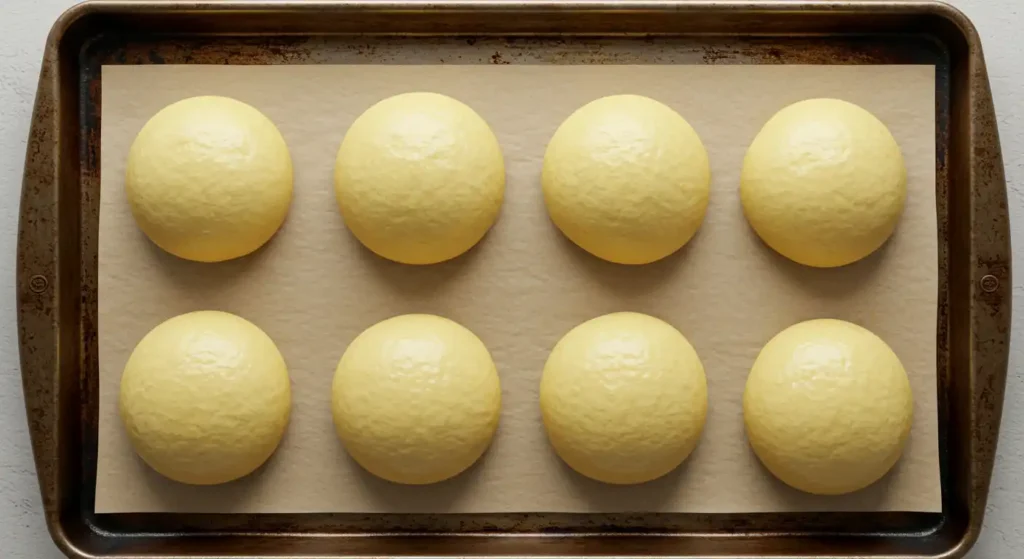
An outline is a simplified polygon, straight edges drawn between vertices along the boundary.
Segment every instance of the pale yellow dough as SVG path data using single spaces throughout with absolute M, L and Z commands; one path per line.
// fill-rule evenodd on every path
M 680 332 L 665 322 L 644 314 L 623 312 L 601 316 L 577 326 L 557 343 L 545 365 L 540 388 L 540 401 L 542 416 L 550 441 L 558 455 L 571 467 L 582 475 L 611 484 L 636 484 L 659 478 L 677 467 L 698 445 L 707 412 L 707 386 L 703 366 L 694 349 Z
M 554 224 L 573 242 L 595 256 L 619 264 L 646 264 L 666 257 L 684 246 L 695 235 L 703 220 L 710 195 L 710 169 L 707 153 L 696 132 L 678 113 L 657 101 L 637 95 L 616 95 L 595 100 L 580 108 L 563 122 L 549 142 L 543 163 L 542 186 L 547 209 Z
M 489 352 L 480 339 L 464 327 L 448 319 L 432 315 L 415 314 L 399 316 L 380 322 L 361 333 L 347 348 L 338 365 L 332 387 L 333 418 L 338 434 L 350 455 L 363 467 L 374 475 L 393 482 L 407 484 L 430 484 L 456 476 L 477 461 L 488 447 L 498 425 L 501 403 L 501 391 L 498 374 Z
M 127 198 L 138 226 L 159 247 L 181 258 L 204 262 L 217 262 L 241 257 L 258 249 L 272 237 L 284 221 L 292 199 L 293 185 L 292 163 L 286 143 L 275 125 L 257 109 L 234 99 L 214 96 L 203 96 L 182 100 L 164 108 L 146 123 L 132 144 L 127 164 L 126 183 Z
M 841 320 L 821 319 L 799 323 L 784 330 L 769 341 L 757 357 L 748 378 L 744 395 L 744 418 L 750 444 L 767 469 L 788 485 L 806 492 L 824 495 L 844 494 L 864 488 L 881 478 L 899 459 L 911 428 L 913 400 L 908 377 L 899 359 L 886 343 L 865 328 Z
M 284 359 L 271 339 L 257 326 L 235 315 L 214 311 L 200 311 L 177 316 L 158 325 L 139 342 L 126 363 L 120 386 L 120 413 L 130 439 L 140 457 L 156 471 L 173 480 L 187 484 L 208 485 L 228 482 L 251 473 L 270 457 L 280 442 L 288 423 L 291 405 L 290 382 Z
M 854 104 L 834 99 L 812 99 L 793 104 L 779 111 L 765 124 L 748 149 L 741 172 L 741 200 L 748 222 L 767 245 L 789 259 L 812 267 L 837 267 L 860 260 L 878 249 L 892 235 L 903 209 L 907 192 L 904 160 L 895 139 L 883 123 L 868 111 Z
M 504 197 L 505 181 L 504 159 L 496 137 L 486 122 L 468 106 L 452 98 L 434 93 L 416 92 L 397 95 L 378 102 L 359 116 L 346 133 L 336 159 L 334 181 L 337 201 L 346 225 L 360 242 L 379 256 L 404 264 L 433 264 L 457 257 L 477 244 L 496 221 Z

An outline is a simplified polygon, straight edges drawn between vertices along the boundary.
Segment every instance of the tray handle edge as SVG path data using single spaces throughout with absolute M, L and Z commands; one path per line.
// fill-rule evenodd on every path
M 18 228 L 16 266 L 16 294 L 18 337 L 22 383 L 29 431 L 47 528 L 58 546 L 63 539 L 59 516 L 60 496 L 59 319 L 58 241 L 60 161 L 59 54 L 56 33 L 51 33 L 45 47 L 26 150 Z
M 972 399 L 970 441 L 972 461 L 970 480 L 970 524 L 956 556 L 962 556 L 972 547 L 980 534 L 996 455 L 1007 376 L 1011 322 L 1012 285 L 1010 236 L 1005 174 L 1000 145 L 995 108 L 980 39 L 972 27 L 974 47 L 970 55 L 967 72 L 971 84 L 970 103 L 970 132 L 973 149 L 969 156 L 971 204 L 970 245 L 971 342 L 970 346 L 971 372 L 970 386 Z

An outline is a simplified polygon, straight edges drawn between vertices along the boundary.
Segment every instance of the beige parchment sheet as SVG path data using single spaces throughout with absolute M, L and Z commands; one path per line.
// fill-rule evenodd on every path
M 381 64 L 271 66 L 108 66 L 102 76 L 102 175 L 99 251 L 99 347 L 100 387 L 96 512 L 676 512 L 843 511 L 866 510 L 937 511 L 941 510 L 936 395 L 937 236 L 935 192 L 934 68 L 930 66 L 816 66 Z M 888 476 L 863 492 L 841 497 L 816 497 L 793 491 L 773 478 L 750 451 L 744 434 L 741 401 L 746 375 L 761 346 L 777 332 L 798 321 L 820 317 L 844 318 L 868 327 L 890 343 L 910 374 L 915 400 L 914 428 L 903 458 Z M 288 431 L 276 454 L 254 475 L 219 487 L 189 487 L 161 478 L 135 456 L 120 423 L 117 404 L 120 374 L 131 351 L 145 333 L 169 317 L 202 308 L 237 313 L 265 329 L 285 355 L 293 385 L 293 411 Z M 507 191 L 499 222 L 475 249 L 449 263 L 416 268 L 388 262 L 365 250 L 347 231 L 335 205 L 332 182 L 333 161 L 346 129 L 363 110 L 384 97 L 414 90 L 437 91 L 465 101 L 490 123 L 502 144 L 507 167 Z M 451 481 L 424 487 L 399 486 L 373 478 L 348 458 L 334 432 L 329 406 L 332 375 L 345 347 L 360 331 L 389 316 L 412 312 L 441 314 L 464 324 L 484 340 L 498 365 L 503 389 L 502 423 L 489 451 L 477 465 Z M 550 349 L 571 327 L 600 314 L 624 310 L 646 312 L 672 323 L 690 339 L 705 365 L 709 386 L 709 413 L 701 444 L 683 466 L 660 480 L 633 487 L 614 487 L 587 480 L 565 467 L 549 448 L 537 405 L 539 376 Z M 588 255 L 563 238 L 546 216 L 538 180 L 546 143 L 564 117 L 590 100 L 617 92 L 652 96 L 677 110 L 696 128 L 709 152 L 713 176 L 711 201 L 701 231 L 682 251 L 660 262 L 636 268 L 609 264 Z M 816 270 L 791 263 L 762 245 L 746 224 L 738 199 L 738 178 L 745 149 L 771 114 L 793 101 L 822 96 L 838 97 L 863 105 L 887 124 L 902 148 L 908 170 L 908 205 L 893 239 L 872 257 L 842 269 Z M 270 243 L 251 257 L 220 264 L 188 263 L 160 251 L 136 228 L 124 194 L 124 163 L 133 138 L 149 117 L 171 102 L 203 93 L 231 96 L 256 106 L 278 125 L 290 148 L 295 170 L 295 195 L 287 222 Z

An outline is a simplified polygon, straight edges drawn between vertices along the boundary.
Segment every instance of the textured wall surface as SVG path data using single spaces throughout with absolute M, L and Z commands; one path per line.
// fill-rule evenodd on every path
M 50 25 L 75 0 L 0 0 L 0 528 L 0 556 L 4 559 L 55 559 L 60 557 L 44 526 L 24 413 L 17 353 L 14 286 L 14 268 L 18 205 L 25 145 L 43 44 Z M 1017 0 L 951 0 L 974 21 L 983 38 L 997 110 L 1009 188 L 1014 253 L 1024 252 L 1024 94 L 1024 68 L 1019 54 L 1024 48 L 1024 4 Z M 1016 311 L 1014 318 L 1010 370 L 998 458 L 982 538 L 970 555 L 970 559 L 1000 559 L 1019 556 L 1024 542 L 1024 452 L 1024 386 L 1024 288 L 1024 272 L 1018 269 L 1013 292 Z

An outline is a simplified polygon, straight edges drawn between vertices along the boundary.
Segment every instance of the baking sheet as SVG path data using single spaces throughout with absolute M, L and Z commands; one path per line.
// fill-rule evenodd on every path
M 113 66 L 103 67 L 99 263 L 99 344 L 100 388 L 96 512 L 617 512 L 626 511 L 701 512 L 941 510 L 936 390 L 937 236 L 935 201 L 934 67 L 930 66 L 758 66 L 421 63 L 269 66 Z M 232 311 L 256 323 L 275 340 L 287 360 L 293 384 L 293 414 L 287 435 L 271 461 L 250 477 L 218 487 L 189 487 L 161 478 L 134 455 L 118 418 L 117 397 L 120 374 L 133 347 L 147 331 L 169 317 L 200 308 Z M 816 497 L 787 488 L 761 467 L 744 438 L 741 401 L 746 373 L 764 342 L 796 321 L 820 317 L 848 319 L 872 329 L 892 346 L 910 374 L 915 400 L 914 426 L 904 456 L 890 474 L 864 491 L 841 497 Z M 501 142 L 507 165 L 507 193 L 500 220 L 479 246 L 451 263 L 411 268 L 383 260 L 366 250 L 347 232 L 335 205 L 332 183 L 333 159 L 347 127 L 366 107 L 387 96 L 419 89 L 449 94 L 471 105 L 491 124 Z M 487 344 L 499 368 L 503 389 L 502 421 L 491 449 L 477 465 L 451 481 L 424 487 L 400 486 L 376 479 L 347 457 L 332 428 L 329 400 L 332 373 L 345 347 L 361 330 L 386 317 L 409 312 L 441 313 L 469 327 Z M 566 331 L 591 317 L 622 310 L 643 311 L 671 322 L 689 338 L 705 365 L 709 386 L 709 415 L 701 444 L 683 466 L 664 478 L 640 486 L 614 487 L 584 479 L 563 465 L 548 446 L 537 406 L 538 379 L 549 350 Z M 538 182 L 545 145 L 559 123 L 581 104 L 617 92 L 648 95 L 675 108 L 696 128 L 709 152 L 713 177 L 711 202 L 701 231 L 680 253 L 647 267 L 627 267 L 601 262 L 565 240 L 547 218 Z M 171 101 L 202 94 L 230 95 L 258 107 L 276 123 L 290 146 L 295 169 L 295 195 L 288 221 L 268 245 L 250 257 L 218 265 L 178 260 L 153 246 L 135 226 L 123 191 L 125 159 L 132 139 L 148 118 Z M 871 257 L 842 269 L 816 270 L 790 263 L 761 244 L 743 219 L 737 191 L 740 166 L 747 145 L 772 113 L 792 102 L 818 96 L 838 97 L 863 105 L 887 124 L 902 148 L 908 169 L 908 205 L 893 239 Z

